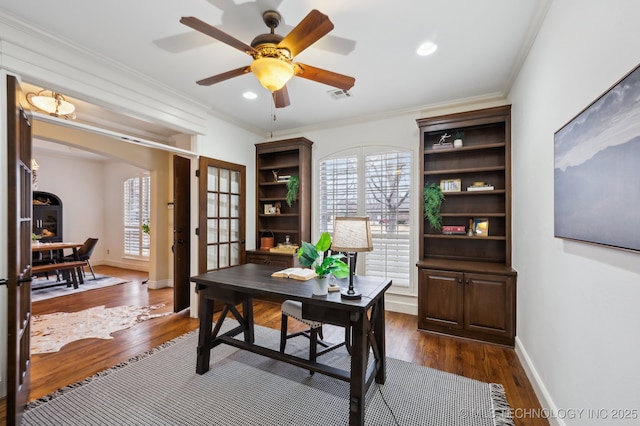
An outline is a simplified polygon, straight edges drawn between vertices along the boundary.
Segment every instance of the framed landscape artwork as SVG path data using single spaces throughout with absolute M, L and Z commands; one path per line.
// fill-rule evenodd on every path
M 638 66 L 554 134 L 554 236 L 635 251 L 640 251 L 640 225 L 636 223 L 640 217 L 640 66 Z

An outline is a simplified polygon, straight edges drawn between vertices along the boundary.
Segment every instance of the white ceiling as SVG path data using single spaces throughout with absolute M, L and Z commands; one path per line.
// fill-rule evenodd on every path
M 391 113 L 414 110 L 486 96 L 506 94 L 534 38 L 550 0 L 401 0 L 394 2 L 379 0 L 255 0 L 188 0 L 160 2 L 156 0 L 114 0 L 97 2 L 82 0 L 0 0 L 0 10 L 60 38 L 109 58 L 162 83 L 210 107 L 215 114 L 228 118 L 248 129 L 265 133 L 328 126 L 347 121 L 370 119 Z M 275 32 L 285 36 L 314 7 L 330 17 L 336 28 L 293 60 L 355 77 L 350 98 L 335 100 L 328 93 L 333 87 L 296 77 L 287 85 L 291 101 L 290 107 L 275 110 L 276 122 L 271 121 L 272 101 L 269 93 L 249 74 L 207 87 L 196 85 L 197 80 L 250 64 L 251 57 L 229 46 L 195 31 L 179 23 L 181 16 L 195 16 L 248 44 L 256 35 L 269 32 L 262 20 L 262 11 L 273 9 L 281 13 L 283 21 Z M 427 39 L 438 44 L 438 49 L 432 56 L 418 57 L 415 52 L 418 46 Z M 256 92 L 259 98 L 250 102 L 241 96 L 247 89 Z M 82 117 L 82 105 L 77 114 Z

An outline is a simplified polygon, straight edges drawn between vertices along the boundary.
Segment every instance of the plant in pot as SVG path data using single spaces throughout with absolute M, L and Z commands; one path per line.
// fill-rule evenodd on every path
M 296 175 L 292 175 L 289 179 L 286 184 L 287 188 L 286 201 L 289 207 L 291 206 L 298 196 L 299 186 L 299 177 Z
M 307 267 L 314 269 L 318 277 L 313 284 L 313 290 L 314 294 L 327 294 L 328 288 L 328 277 L 331 273 L 337 278 L 345 278 L 349 276 L 349 266 L 341 260 L 342 254 L 337 254 L 326 256 L 323 254 L 331 247 L 331 235 L 327 232 L 323 232 L 315 245 L 303 241 L 302 245 L 298 251 L 298 258 L 301 265 Z
M 454 139 L 453 146 L 456 148 L 462 147 L 463 146 L 463 142 L 464 132 L 459 130 L 459 131 L 456 132 Z
M 423 193 L 423 198 L 424 216 L 428 221 L 431 227 L 437 230 L 441 230 L 441 222 L 442 220 L 440 210 L 442 202 L 445 198 L 439 185 L 431 183 L 424 186 Z

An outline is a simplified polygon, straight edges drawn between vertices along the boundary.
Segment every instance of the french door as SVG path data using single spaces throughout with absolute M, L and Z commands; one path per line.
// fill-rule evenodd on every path
M 24 98 L 17 79 L 13 76 L 6 76 L 6 96 L 7 100 L 6 111 L 8 191 L 7 208 L 8 231 L 7 236 L 8 327 L 7 382 L 7 425 L 20 425 L 24 406 L 28 400 L 30 377 L 31 264 L 32 201 L 31 140 L 31 126 L 29 113 L 23 107 Z
M 246 256 L 245 251 L 246 167 L 242 165 L 201 157 L 199 164 L 199 234 L 198 267 L 199 273 L 240 265 L 245 263 Z

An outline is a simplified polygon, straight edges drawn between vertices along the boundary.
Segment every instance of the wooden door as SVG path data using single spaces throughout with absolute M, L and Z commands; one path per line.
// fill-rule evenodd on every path
M 173 232 L 174 238 L 173 242 L 174 266 L 174 312 L 178 312 L 190 306 L 190 264 L 191 259 L 190 254 L 190 217 L 191 213 L 190 204 L 190 173 L 191 163 L 189 159 L 178 156 L 173 156 L 173 162 L 174 178 L 173 182 L 174 204 L 173 216 L 174 228 Z
M 246 193 L 246 167 L 242 165 L 201 157 L 199 164 L 199 232 L 198 268 L 200 273 L 244 264 L 246 257 L 245 249 Z
M 23 96 L 17 78 L 7 75 L 7 141 L 8 201 L 7 206 L 8 230 L 7 234 L 8 300 L 8 349 L 7 360 L 8 364 L 7 391 L 7 425 L 20 424 L 24 407 L 28 400 L 30 377 L 30 330 L 31 308 L 31 275 L 32 187 L 31 156 L 31 130 L 30 117 L 22 105 Z

